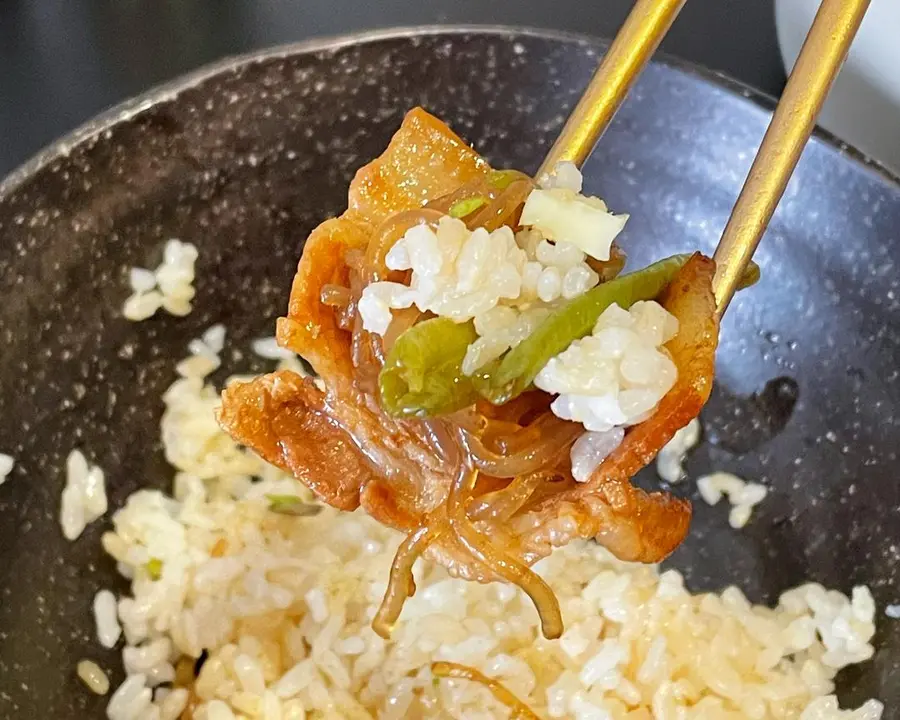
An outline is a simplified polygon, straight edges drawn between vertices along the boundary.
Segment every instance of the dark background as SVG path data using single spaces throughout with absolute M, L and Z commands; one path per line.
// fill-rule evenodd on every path
M 433 23 L 493 23 L 555 28 L 608 37 L 613 35 L 632 4 L 632 0 L 1 0 L 0 5 L 0 177 L 47 144 L 110 105 L 213 60 L 267 46 L 297 41 L 316 35 L 334 35 L 362 29 Z M 690 0 L 664 43 L 665 52 L 723 72 L 773 95 L 780 92 L 784 79 L 776 42 L 772 0 Z

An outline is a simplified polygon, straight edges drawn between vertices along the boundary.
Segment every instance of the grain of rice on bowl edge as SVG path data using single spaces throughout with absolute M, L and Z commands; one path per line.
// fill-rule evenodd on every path
M 677 571 L 620 562 L 593 543 L 575 542 L 540 562 L 537 569 L 559 595 L 567 630 L 557 642 L 542 638 L 535 609 L 523 594 L 509 585 L 469 583 L 449 578 L 443 568 L 416 565 L 417 594 L 407 605 L 389 642 L 370 629 L 400 535 L 360 512 L 346 514 L 316 503 L 300 484 L 237 445 L 215 424 L 213 413 L 220 395 L 205 377 L 216 367 L 225 336 L 218 327 L 192 346 L 194 361 L 178 363 L 179 378 L 165 394 L 161 433 L 167 457 L 176 469 L 171 496 L 152 489 L 136 491 L 112 517 L 113 530 L 104 534 L 103 545 L 132 586 L 114 608 L 102 601 L 94 608 L 105 639 L 120 623 L 125 643 L 122 652 L 127 678 L 111 695 L 107 710 L 110 720 L 178 720 L 390 718 L 505 718 L 510 712 L 481 684 L 433 678 L 430 664 L 440 659 L 468 665 L 501 682 L 541 718 L 603 719 L 608 718 L 776 718 L 876 720 L 883 706 L 872 699 L 856 710 L 839 710 L 832 681 L 839 668 L 871 658 L 875 607 L 867 588 L 856 587 L 850 597 L 811 583 L 784 592 L 776 609 L 752 605 L 736 587 L 717 594 L 690 594 Z M 78 670 L 95 693 L 106 689 L 96 667 L 84 665 Z M 303 513 L 282 514 L 294 496 Z M 281 366 L 300 370 L 296 360 L 282 356 Z

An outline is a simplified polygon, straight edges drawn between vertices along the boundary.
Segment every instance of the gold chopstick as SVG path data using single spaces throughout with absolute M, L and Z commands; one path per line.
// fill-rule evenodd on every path
M 783 193 L 815 124 L 816 119 L 867 10 L 871 0 L 823 0 L 785 88 L 714 255 L 717 267 L 713 285 L 719 316 L 727 308 Z
M 542 164 L 536 177 L 551 172 L 559 161 L 570 161 L 580 168 L 607 127 L 638 76 L 662 40 L 686 0 L 638 0 L 613 41 L 588 86 Z

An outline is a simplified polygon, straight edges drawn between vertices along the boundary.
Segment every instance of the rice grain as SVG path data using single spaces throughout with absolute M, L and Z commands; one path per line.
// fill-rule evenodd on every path
M 115 597 L 110 590 L 101 590 L 95 596 L 93 603 L 93 610 L 98 639 L 102 647 L 113 648 L 121 635 L 122 630 L 117 617 L 117 605 Z
M 195 276 L 194 264 L 198 256 L 197 248 L 189 243 L 184 243 L 176 239 L 170 239 L 163 248 L 163 261 L 154 271 L 137 267 L 129 269 L 129 283 L 132 293 L 124 302 L 122 312 L 126 319 L 133 322 L 143 321 L 153 316 L 161 309 L 174 316 L 185 316 L 191 312 L 191 301 L 195 294 L 193 283 Z
M 99 467 L 89 465 L 83 453 L 76 449 L 69 454 L 66 463 L 66 481 L 61 497 L 61 506 L 59 520 L 64 537 L 71 541 L 79 537 L 87 525 L 99 518 L 108 510 L 104 473 Z
M 77 675 L 90 690 L 98 695 L 106 695 L 110 688 L 110 682 L 108 677 L 104 671 L 94 662 L 90 660 L 84 659 L 77 664 Z

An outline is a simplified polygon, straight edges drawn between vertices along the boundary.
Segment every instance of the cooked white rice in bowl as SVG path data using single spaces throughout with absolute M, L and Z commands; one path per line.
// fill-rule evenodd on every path
M 107 714 L 112 720 L 366 718 L 505 718 L 510 713 L 485 687 L 473 682 L 434 678 L 430 666 L 439 659 L 465 664 L 497 680 L 542 718 L 606 719 L 775 718 L 876 720 L 883 706 L 873 699 L 854 711 L 839 711 L 832 681 L 840 668 L 871 657 L 875 607 L 867 588 L 854 588 L 852 598 L 812 583 L 787 591 L 775 609 L 752 605 L 736 587 L 717 594 L 690 594 L 678 572 L 620 562 L 592 543 L 571 543 L 540 563 L 537 568 L 559 597 L 567 630 L 557 642 L 543 639 L 531 601 L 510 585 L 469 583 L 449 578 L 440 567 L 416 566 L 418 592 L 405 608 L 389 642 L 379 638 L 369 626 L 385 590 L 390 563 L 401 537 L 362 513 L 344 513 L 316 505 L 300 485 L 233 443 L 211 419 L 218 393 L 204 378 L 218 363 L 180 363 L 181 378 L 166 394 L 162 433 L 167 455 L 178 471 L 171 496 L 152 490 L 137 491 L 113 517 L 113 528 L 102 541 L 132 586 L 116 607 L 124 636 L 123 661 L 128 678 L 111 696 Z M 108 629 L 116 618 L 97 617 L 98 624 Z

